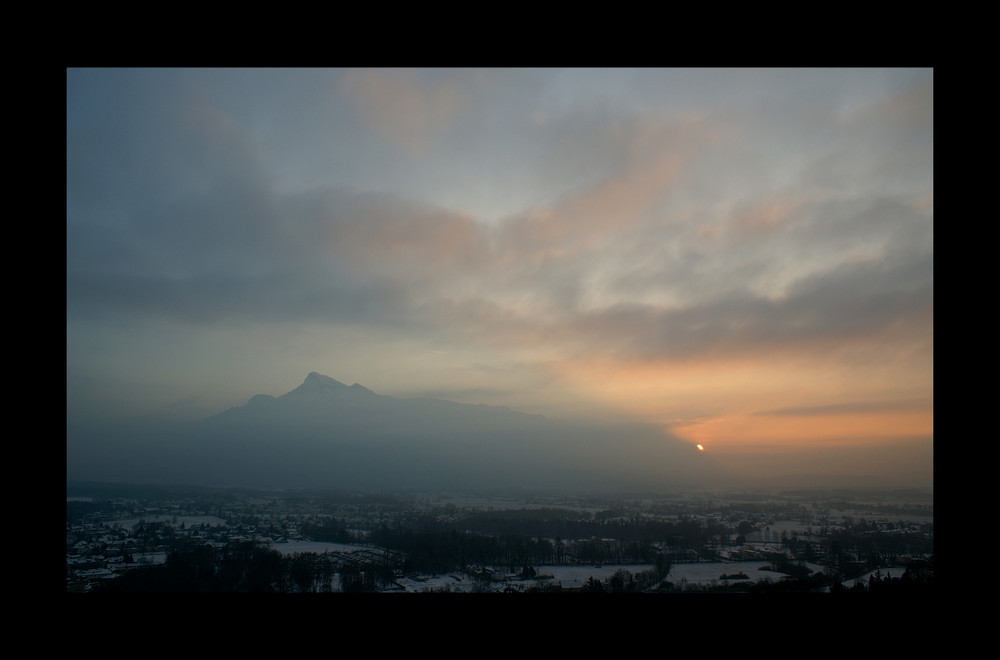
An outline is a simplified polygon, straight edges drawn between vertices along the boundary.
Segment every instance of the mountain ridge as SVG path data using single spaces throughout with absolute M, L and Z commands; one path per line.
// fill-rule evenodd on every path
M 337 391 L 345 388 L 370 392 L 372 391 L 362 386 L 358 383 L 349 386 L 337 380 L 314 371 L 309 373 L 301 385 L 284 395 L 299 393 L 305 393 L 331 391 Z
M 280 396 L 256 394 L 247 403 L 182 427 L 154 426 L 94 434 L 91 445 L 74 448 L 74 456 L 86 456 L 93 470 L 73 476 L 106 479 L 113 470 L 131 480 L 141 473 L 146 481 L 210 485 L 280 488 L 329 487 L 372 489 L 469 490 L 526 489 L 594 492 L 609 489 L 675 489 L 697 484 L 717 470 L 712 461 L 658 427 L 643 425 L 596 425 L 561 421 L 500 406 L 469 404 L 431 398 L 397 398 L 376 393 L 357 383 L 351 386 L 312 371 L 298 387 Z
M 204 419 L 209 422 L 214 419 L 257 413 L 264 410 L 274 411 L 279 407 L 288 406 L 288 412 L 305 412 L 304 407 L 316 406 L 312 412 L 320 412 L 318 405 L 327 404 L 328 412 L 347 407 L 369 406 L 392 407 L 401 410 L 408 407 L 414 409 L 422 404 L 441 410 L 449 407 L 472 415 L 474 410 L 480 413 L 517 416 L 541 421 L 547 419 L 542 415 L 515 410 L 505 406 L 461 403 L 433 397 L 414 397 L 400 398 L 379 394 L 357 382 L 349 386 L 335 379 L 314 371 L 309 373 L 299 386 L 279 396 L 264 394 L 253 394 L 245 405 L 232 407 Z

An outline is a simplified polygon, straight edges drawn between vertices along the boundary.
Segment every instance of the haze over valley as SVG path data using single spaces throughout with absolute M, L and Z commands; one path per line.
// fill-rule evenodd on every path
M 766 485 L 773 487 L 873 486 L 898 487 L 920 486 L 920 482 L 864 478 L 864 472 L 828 476 L 783 474 L 763 482 L 727 468 L 715 458 L 651 425 L 571 423 L 497 406 L 462 404 L 431 398 L 401 398 L 379 395 L 357 383 L 350 386 L 312 371 L 297 388 L 281 396 L 255 395 L 243 406 L 234 407 L 196 422 L 135 421 L 112 424 L 70 424 L 67 477 L 71 480 L 275 488 L 361 489 L 386 492 L 415 491 L 590 493 L 684 492 Z M 847 455 L 840 460 L 864 459 Z
M 358 384 L 349 386 L 314 371 L 295 389 L 281 396 L 256 395 L 245 404 L 193 423 L 140 422 L 93 429 L 71 436 L 68 475 L 73 479 L 245 486 L 264 488 L 343 488 L 377 490 L 438 490 L 631 491 L 666 487 L 672 490 L 699 487 L 718 482 L 725 472 L 710 458 L 655 428 L 634 425 L 571 424 L 496 406 L 462 404 L 428 398 L 398 398 L 379 395 Z

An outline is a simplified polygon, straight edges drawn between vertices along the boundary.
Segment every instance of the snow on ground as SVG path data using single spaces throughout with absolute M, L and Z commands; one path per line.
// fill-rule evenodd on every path
M 275 550 L 279 551 L 282 555 L 291 555 L 297 553 L 311 553 L 322 554 L 328 552 L 352 552 L 372 549 L 368 547 L 328 542 L 290 540 L 286 542 L 277 542 L 271 543 L 270 547 Z
M 564 588 L 573 588 L 583 586 L 591 576 L 596 580 L 605 581 L 609 579 L 619 570 L 624 570 L 634 574 L 644 571 L 655 570 L 655 566 L 651 564 L 629 564 L 627 565 L 603 565 L 599 567 L 591 565 L 566 566 L 558 565 L 546 565 L 535 567 L 538 575 L 553 575 L 552 579 L 540 580 L 532 580 L 539 584 L 560 585 Z
M 761 561 L 744 562 L 707 562 L 674 564 L 666 579 L 676 585 L 680 583 L 706 585 L 734 583 L 738 580 L 722 581 L 721 576 L 742 573 L 748 576 L 747 583 L 768 580 L 776 582 L 782 579 L 784 574 L 761 568 L 767 564 Z M 590 565 L 565 566 L 559 565 L 544 565 L 535 567 L 539 575 L 553 576 L 546 579 L 517 580 L 511 579 L 509 584 L 527 589 L 536 585 L 560 585 L 564 588 L 580 588 L 592 577 L 596 580 L 607 582 L 618 570 L 625 570 L 634 574 L 655 568 L 650 564 L 638 565 L 637 564 L 596 566 Z M 396 582 L 408 592 L 420 592 L 448 588 L 454 591 L 473 591 L 475 587 L 473 580 L 465 574 L 399 578 Z M 822 571 L 822 567 L 814 564 L 803 564 L 812 571 Z M 883 569 L 882 575 L 886 574 L 887 569 Z M 896 573 L 889 573 L 895 578 Z M 865 584 L 868 578 L 864 576 Z
M 204 524 L 210 527 L 226 527 L 226 522 L 222 519 L 215 516 L 184 516 L 162 515 L 153 515 L 139 518 L 125 519 L 112 521 L 107 524 L 113 527 L 116 525 L 131 532 L 137 524 L 141 522 L 150 523 L 166 523 L 178 529 L 183 525 L 187 529 Z
M 683 581 L 689 584 L 709 585 L 715 583 L 722 583 L 721 575 L 725 574 L 729 575 L 739 573 L 746 574 L 749 582 L 755 582 L 766 579 L 777 580 L 783 575 L 774 571 L 760 569 L 767 564 L 759 560 L 747 562 L 714 562 L 680 563 L 672 565 L 666 580 L 676 585 Z M 728 583 L 736 582 L 733 580 Z
M 582 587 L 590 577 L 600 581 L 607 581 L 619 570 L 625 570 L 634 574 L 643 571 L 655 569 L 652 564 L 595 566 L 591 565 L 565 566 L 561 565 L 543 565 L 535 567 L 538 575 L 553 577 L 542 579 L 511 579 L 506 583 L 514 588 L 527 589 L 537 586 L 559 585 L 565 588 L 575 588 Z M 445 589 L 461 592 L 473 592 L 476 588 L 475 580 L 465 574 L 454 573 L 442 575 L 409 577 L 400 578 L 395 581 L 407 592 L 439 591 Z M 490 588 L 494 590 L 503 588 L 502 584 L 494 582 Z
M 724 574 L 729 575 L 740 573 L 746 574 L 749 582 L 758 582 L 766 579 L 775 582 L 781 580 L 785 574 L 763 568 L 767 566 L 767 562 L 759 560 L 742 562 L 709 562 L 681 563 L 673 564 L 666 580 L 676 585 L 683 580 L 690 584 L 704 585 L 733 583 L 737 580 L 723 581 L 720 577 Z M 806 563 L 805 566 L 814 572 L 823 570 L 821 566 Z
M 134 562 L 138 564 L 147 565 L 163 565 L 167 563 L 168 559 L 168 552 L 135 552 L 132 556 Z
M 402 587 L 405 592 L 412 593 L 418 593 L 428 591 L 441 591 L 447 589 L 459 592 L 471 592 L 475 590 L 475 584 L 473 579 L 455 574 L 449 575 L 439 575 L 423 577 L 400 577 L 395 582 Z

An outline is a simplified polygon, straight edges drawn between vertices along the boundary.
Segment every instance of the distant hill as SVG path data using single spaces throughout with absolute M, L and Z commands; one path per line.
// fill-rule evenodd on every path
M 374 490 L 426 489 L 619 491 L 671 491 L 710 484 L 723 475 L 710 459 L 656 428 L 642 425 L 595 426 L 566 423 L 497 406 L 462 404 L 430 398 L 397 398 L 378 394 L 357 383 L 350 386 L 314 371 L 295 389 L 281 396 L 255 395 L 243 406 L 231 408 L 196 423 L 172 425 L 137 424 L 106 429 L 79 430 L 68 443 L 68 474 L 71 478 L 274 488 L 360 488 Z

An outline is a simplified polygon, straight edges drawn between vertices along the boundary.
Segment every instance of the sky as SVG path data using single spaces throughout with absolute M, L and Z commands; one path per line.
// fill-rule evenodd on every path
M 805 469 L 868 470 L 931 482 L 933 437 L 933 69 L 473 69 L 67 69 L 67 414 L 73 420 L 198 419 L 247 402 L 254 394 L 284 395 L 314 371 L 385 395 L 496 405 L 573 421 L 632 421 L 649 424 L 756 476 Z

